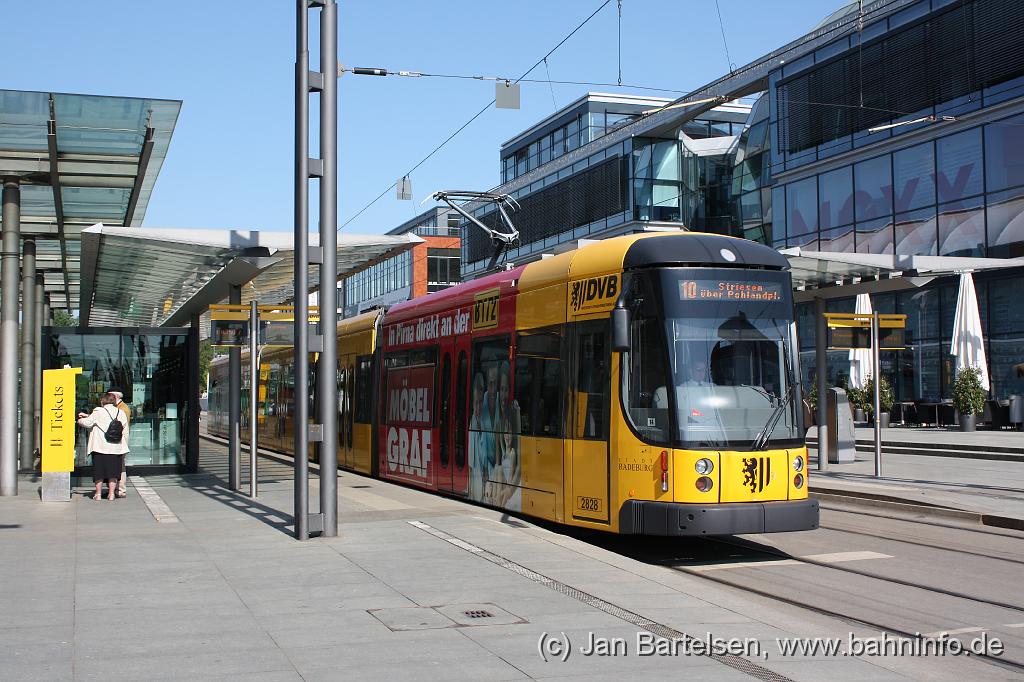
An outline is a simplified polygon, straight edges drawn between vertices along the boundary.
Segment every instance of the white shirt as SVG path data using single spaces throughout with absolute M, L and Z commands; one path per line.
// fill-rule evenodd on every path
M 87 448 L 87 453 L 115 454 L 119 455 L 128 453 L 128 437 L 129 427 L 127 418 L 121 410 L 113 405 L 95 407 L 91 414 L 77 420 L 78 424 L 89 429 Z M 110 424 L 115 418 L 123 424 L 121 443 L 110 443 L 106 441 L 105 433 Z

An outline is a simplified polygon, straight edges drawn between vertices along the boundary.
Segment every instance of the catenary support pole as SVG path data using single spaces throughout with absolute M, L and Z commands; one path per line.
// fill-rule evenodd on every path
M 320 14 L 320 72 L 323 79 L 323 86 L 320 98 L 320 151 L 323 167 L 323 174 L 320 181 L 320 212 L 319 232 L 322 255 L 319 296 L 320 326 L 323 342 L 323 351 L 318 361 L 318 384 L 319 422 L 322 426 L 322 438 L 320 452 L 320 506 L 323 517 L 323 536 L 332 537 L 337 536 L 337 399 L 337 198 L 337 84 L 336 71 L 338 62 L 337 29 L 337 6 L 334 0 L 325 0 Z
M 880 367 L 879 314 L 877 310 L 872 313 L 871 328 L 872 368 L 873 385 L 874 389 L 873 396 L 874 422 L 874 475 L 880 478 L 882 469 L 881 454 L 881 421 L 880 388 L 881 384 Z
M 825 317 L 826 307 L 824 298 L 815 297 L 815 334 L 816 386 L 817 402 L 816 411 L 817 433 L 817 458 L 819 471 L 828 471 L 828 427 L 827 392 L 828 388 L 827 375 L 827 322 Z
M 33 374 L 35 363 L 35 339 L 37 326 L 36 315 L 36 243 L 34 238 L 27 237 L 23 241 L 22 274 L 21 356 L 20 360 L 21 372 L 20 405 L 21 423 L 19 429 L 19 463 L 21 471 L 31 471 L 34 461 L 34 447 L 35 380 Z
M 18 330 L 20 231 L 20 186 L 18 177 L 4 177 L 2 196 L 2 250 L 0 254 L 0 405 L 4 406 L 0 411 L 0 496 L 15 496 L 18 491 L 17 469 L 18 465 L 18 411 L 14 408 L 18 400 Z
M 294 461 L 294 533 L 297 540 L 308 540 L 308 474 L 309 370 L 308 278 L 309 267 L 308 228 L 308 187 L 309 173 L 308 140 L 309 58 L 308 49 L 308 0 L 296 0 L 295 124 L 294 251 L 294 338 L 295 394 Z
M 228 384 L 229 422 L 228 426 L 229 456 L 228 480 L 230 490 L 235 491 L 240 490 L 241 452 L 240 427 L 241 411 L 241 347 L 231 347 L 229 351 L 229 371 Z M 236 305 L 241 305 L 241 287 L 237 285 L 231 285 L 229 291 L 229 304 Z
M 257 432 L 258 418 L 259 366 L 258 348 L 259 326 L 257 302 L 255 298 L 251 301 L 250 316 L 250 375 L 249 416 L 250 438 L 249 456 L 250 462 L 250 497 L 256 499 L 258 492 L 258 468 L 257 464 L 258 442 Z

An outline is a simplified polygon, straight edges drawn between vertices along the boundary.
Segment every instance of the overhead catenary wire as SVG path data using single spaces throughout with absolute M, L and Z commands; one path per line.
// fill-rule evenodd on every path
M 725 51 L 725 55 L 727 59 L 727 67 L 731 74 L 734 70 L 734 65 L 731 59 L 727 42 L 726 34 L 718 0 L 715 0 L 716 9 L 719 21 Z
M 621 60 L 622 34 L 622 0 L 617 0 L 618 20 L 618 86 L 622 87 L 622 64 Z
M 383 69 L 374 69 L 376 75 L 418 78 L 439 78 L 506 82 L 511 83 L 527 83 L 581 85 L 607 87 L 618 87 L 636 90 L 645 90 L 678 94 L 688 94 L 687 90 L 649 86 L 621 82 L 616 83 L 606 82 L 566 80 L 545 79 L 517 78 L 494 76 L 459 74 L 448 74 L 412 71 L 403 70 L 395 71 Z M 349 68 L 341 68 L 342 72 L 359 72 L 363 69 Z
M 551 96 L 554 109 L 557 111 L 558 107 L 557 102 L 553 88 L 550 78 L 550 71 L 547 59 L 545 59 L 544 62 L 546 72 L 549 80 L 548 81 Z
M 604 0 L 596 9 L 519 77 L 513 83 L 519 83 L 556 51 L 591 20 L 596 15 L 612 1 Z M 410 175 L 432 157 L 491 107 L 497 101 L 493 98 L 486 105 L 446 138 L 408 171 L 404 175 Z M 355 214 L 337 228 L 341 230 L 361 215 L 389 192 L 397 186 L 397 180 L 379 194 Z

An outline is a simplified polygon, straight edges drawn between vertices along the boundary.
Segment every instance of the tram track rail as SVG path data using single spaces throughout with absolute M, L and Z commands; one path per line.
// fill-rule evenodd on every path
M 711 572 L 699 570 L 700 563 L 685 564 L 662 562 L 667 568 L 718 584 L 734 588 L 816 613 L 904 638 L 913 639 L 922 637 L 920 630 L 912 632 L 905 628 L 875 619 L 854 616 L 809 600 L 781 594 L 776 590 L 762 589 L 755 586 L 748 580 L 728 577 L 727 571 L 717 571 Z M 790 555 L 784 551 L 736 538 L 705 538 L 706 542 L 740 549 L 751 554 L 796 561 L 805 565 L 858 575 L 863 577 L 976 603 L 982 603 L 1016 613 L 1024 613 L 1024 606 L 1020 606 L 972 596 L 952 590 L 914 583 L 910 581 L 881 575 L 848 567 Z M 1017 660 L 1006 657 L 971 653 L 973 657 L 998 667 L 1024 673 L 1024 659 Z
M 994 561 L 998 561 L 1020 565 L 1024 565 L 1024 560 L 999 556 L 969 549 L 952 547 L 926 542 L 922 542 L 880 533 L 875 533 L 863 530 L 847 528 L 828 524 L 820 524 L 819 528 L 836 532 L 875 538 L 897 543 L 967 555 Z
M 794 556 L 782 550 L 766 545 L 758 545 L 754 547 L 747 547 L 753 551 L 761 553 L 777 558 L 795 561 L 804 564 L 860 576 L 955 598 L 967 600 L 976 603 L 983 603 L 992 606 L 1024 614 L 1024 605 L 1012 604 L 935 586 L 927 585 L 904 579 L 880 574 L 876 572 L 854 568 L 848 565 L 826 562 L 807 557 Z M 732 541 L 724 538 L 709 538 L 709 542 L 742 547 L 747 541 L 737 539 Z M 703 573 L 698 570 L 691 573 Z

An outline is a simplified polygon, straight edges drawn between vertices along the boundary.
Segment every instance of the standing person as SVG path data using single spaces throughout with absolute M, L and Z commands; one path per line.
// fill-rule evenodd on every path
M 123 402 L 123 392 L 113 387 L 108 393 L 114 400 L 113 404 L 122 412 L 126 420 L 126 424 L 130 424 L 131 418 L 131 409 Z M 127 438 L 125 439 L 126 449 L 125 455 L 121 459 L 122 465 L 116 497 L 121 498 L 126 498 L 126 456 L 129 451 L 127 448 Z
M 102 500 L 102 487 L 105 480 L 108 484 L 108 499 L 114 501 L 125 452 L 127 452 L 128 426 L 127 418 L 113 403 L 113 397 L 109 394 L 104 394 L 100 401 L 100 405 L 89 414 L 82 412 L 78 414 L 78 424 L 89 429 L 87 449 L 93 460 L 93 478 L 95 486 L 94 500 Z M 121 426 L 120 440 L 113 442 L 108 441 L 111 423 L 118 421 Z

